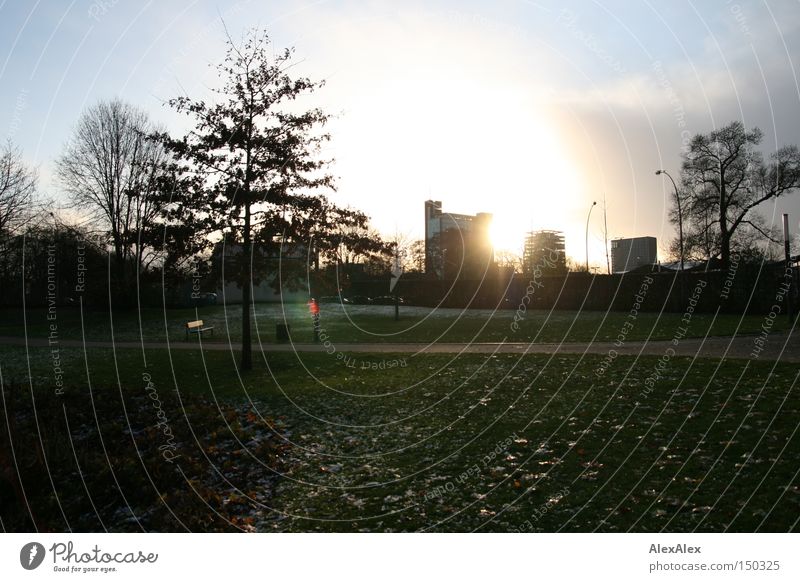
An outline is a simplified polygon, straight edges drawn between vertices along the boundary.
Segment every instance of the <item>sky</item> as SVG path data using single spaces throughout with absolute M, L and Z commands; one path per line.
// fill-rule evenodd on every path
M 441 199 L 445 213 L 492 212 L 496 250 L 520 251 L 525 231 L 540 228 L 564 230 L 567 254 L 584 262 L 587 216 L 590 263 L 605 266 L 603 201 L 608 237 L 656 236 L 662 260 L 676 229 L 666 218 L 673 192 L 671 182 L 654 172 L 662 167 L 678 179 L 682 149 L 690 137 L 737 120 L 764 130 L 763 151 L 768 154 L 784 144 L 800 144 L 800 87 L 798 77 L 800 50 L 800 2 L 794 1 L 524 1 L 254 1 L 0 0 L 0 132 L 22 148 L 26 161 L 38 168 L 42 192 L 65 204 L 53 167 L 82 111 L 99 100 L 120 97 L 140 107 L 177 136 L 187 129 L 187 120 L 171 111 L 164 102 L 181 94 L 202 99 L 221 83 L 212 66 L 224 57 L 226 30 L 237 40 L 253 26 L 267 29 L 277 51 L 294 46 L 298 73 L 326 83 L 323 89 L 299 103 L 322 107 L 335 117 L 328 127 L 333 137 L 325 153 L 336 160 L 330 169 L 338 181 L 331 199 L 366 211 L 380 232 L 423 237 L 423 201 Z M 789 211 L 792 230 L 800 228 L 800 191 L 760 209 L 768 221 L 780 226 L 781 213 Z

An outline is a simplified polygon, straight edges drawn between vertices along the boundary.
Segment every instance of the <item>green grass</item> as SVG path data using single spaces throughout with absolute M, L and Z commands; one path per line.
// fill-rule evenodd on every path
M 511 329 L 515 311 L 466 310 L 401 307 L 401 321 L 394 321 L 392 306 L 340 306 L 336 304 L 323 304 L 321 318 L 321 327 L 333 343 L 366 342 L 497 342 L 501 341 L 542 342 L 610 341 L 616 339 L 629 319 L 626 312 L 528 311 L 519 323 L 519 329 Z M 199 318 L 215 328 L 213 336 L 205 335 L 204 341 L 239 341 L 241 336 L 241 308 L 237 305 L 193 309 L 122 311 L 110 315 L 104 312 L 86 312 L 82 317 L 77 309 L 58 308 L 55 321 L 59 338 L 101 341 L 115 340 L 184 341 L 184 322 Z M 290 324 L 293 342 L 309 342 L 312 336 L 311 321 L 304 305 L 257 304 L 253 309 L 254 340 L 269 343 L 275 342 L 275 325 L 283 322 Z M 756 315 L 745 316 L 721 314 L 715 318 L 710 314 L 694 314 L 688 336 L 725 335 L 756 333 L 764 322 L 764 316 Z M 48 337 L 50 322 L 44 310 L 29 310 L 25 315 L 19 310 L 5 310 L 0 319 L 0 336 L 23 336 L 43 338 Z M 680 325 L 682 314 L 638 313 L 633 328 L 627 330 L 627 340 L 671 339 Z M 777 318 L 773 331 L 788 329 L 787 318 Z
M 595 531 L 755 531 L 787 531 L 795 527 L 800 511 L 798 408 L 796 366 L 763 362 L 672 359 L 649 394 L 642 389 L 659 359 L 618 357 L 600 382 L 594 374 L 603 356 L 481 356 L 350 354 L 346 360 L 320 353 L 270 354 L 241 379 L 235 372 L 235 353 L 146 351 L 147 370 L 163 394 L 178 390 L 183 398 L 253 404 L 254 411 L 282 421 L 281 437 L 291 444 L 272 504 L 277 511 L 256 511 L 255 529 L 273 531 Z M 95 391 L 141 392 L 144 363 L 141 350 L 118 350 L 116 364 L 111 350 L 91 350 L 87 361 Z M 4 381 L 26 382 L 29 360 L 38 398 L 55 398 L 49 350 L 37 349 L 4 348 L 0 355 Z M 66 391 L 87 391 L 85 364 L 80 350 L 61 349 Z M 402 365 L 379 370 L 378 364 L 386 358 Z M 209 426 L 206 418 L 202 431 L 224 431 L 224 424 Z

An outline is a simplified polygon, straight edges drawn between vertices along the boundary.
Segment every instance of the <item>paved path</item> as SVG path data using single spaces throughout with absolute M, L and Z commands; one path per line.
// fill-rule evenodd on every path
M 800 333 L 776 332 L 767 336 L 760 351 L 754 352 L 759 346 L 757 340 L 763 340 L 763 336 L 747 335 L 729 337 L 687 338 L 674 345 L 668 340 L 644 342 L 632 340 L 619 347 L 612 342 L 537 343 L 533 344 L 518 342 L 490 343 L 341 343 L 325 345 L 305 343 L 285 344 L 254 344 L 254 349 L 269 352 L 323 352 L 328 351 L 386 353 L 481 353 L 584 354 L 607 354 L 613 349 L 620 355 L 663 355 L 672 347 L 675 355 L 682 356 L 721 357 L 751 359 L 800 363 Z M 137 349 L 158 349 L 191 350 L 197 349 L 198 341 L 165 343 L 126 341 L 115 342 L 103 341 L 60 340 L 58 346 L 63 347 Z M 214 351 L 239 350 L 239 345 L 216 342 L 202 342 L 203 350 Z M 0 337 L 0 345 L 25 345 L 25 339 L 21 337 Z M 32 347 L 48 347 L 48 341 L 44 338 L 29 338 L 27 344 Z

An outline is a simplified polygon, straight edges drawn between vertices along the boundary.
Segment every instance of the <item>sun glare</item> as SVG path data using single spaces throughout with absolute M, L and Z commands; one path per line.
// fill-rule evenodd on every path
M 521 250 L 524 238 L 524 227 L 507 217 L 494 215 L 489 233 L 491 242 L 496 252 L 503 251 L 519 252 Z
M 482 84 L 473 79 L 417 77 L 410 73 L 407 77 L 379 84 L 350 104 L 347 122 L 337 132 L 337 167 L 348 180 L 340 185 L 343 191 L 374 192 L 375 184 L 381 184 L 381 196 L 368 196 L 363 203 L 366 212 L 379 218 L 375 223 L 379 231 L 392 232 L 398 228 L 418 228 L 421 206 L 404 204 L 388 217 L 384 211 L 385 200 L 442 200 L 445 208 L 452 212 L 468 214 L 488 212 L 494 215 L 490 236 L 495 249 L 521 253 L 525 232 L 535 229 L 564 229 L 573 219 L 581 197 L 577 171 L 554 119 L 533 88 L 523 82 L 507 81 L 493 85 Z

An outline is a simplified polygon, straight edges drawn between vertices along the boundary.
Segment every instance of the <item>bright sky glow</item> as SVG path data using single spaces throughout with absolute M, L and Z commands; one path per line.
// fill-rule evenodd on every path
M 223 56 L 225 36 L 221 18 L 235 39 L 252 24 L 268 28 L 278 48 L 296 46 L 299 73 L 328 81 L 324 89 L 306 101 L 338 115 L 329 127 L 333 137 L 328 153 L 337 160 L 332 170 L 339 178 L 335 200 L 366 210 L 379 230 L 423 236 L 423 200 L 441 199 L 446 212 L 494 212 L 493 238 L 498 248 L 519 251 L 525 231 L 542 228 L 565 230 L 567 253 L 583 262 L 587 211 L 597 201 L 589 226 L 590 262 L 604 266 L 602 199 L 607 199 L 609 237 L 655 235 L 663 252 L 675 229 L 665 219 L 672 186 L 653 172 L 662 166 L 677 176 L 684 137 L 738 119 L 765 130 L 764 150 L 800 141 L 797 58 L 800 53 L 800 5 L 796 2 L 531 2 L 515 0 L 500 2 L 214 2 L 208 1 L 140 2 L 0 2 L 0 131 L 20 145 L 28 159 L 40 168 L 44 190 L 62 202 L 52 165 L 84 106 L 117 95 L 144 108 L 176 134 L 186 126 L 162 102 L 183 92 L 203 98 L 218 82 L 209 66 Z M 763 209 L 769 220 L 789 210 L 796 231 L 800 205 L 797 194 Z

